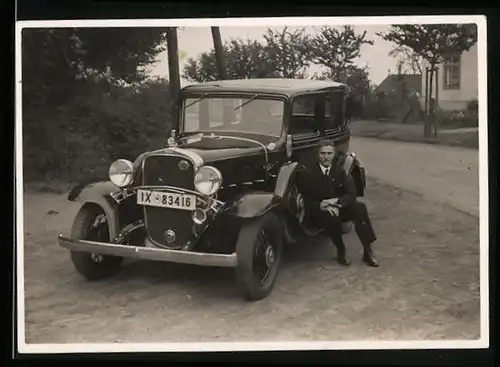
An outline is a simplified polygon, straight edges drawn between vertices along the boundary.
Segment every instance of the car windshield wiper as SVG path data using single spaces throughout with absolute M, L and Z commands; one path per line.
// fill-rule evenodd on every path
M 254 95 L 253 97 L 246 101 L 241 104 L 233 109 L 233 111 L 234 111 L 242 107 L 251 102 L 260 96 L 258 95 Z
M 187 108 L 197 103 L 198 103 L 207 97 L 207 95 L 205 94 L 203 94 L 202 97 L 201 97 L 186 105 L 185 106 L 184 108 Z

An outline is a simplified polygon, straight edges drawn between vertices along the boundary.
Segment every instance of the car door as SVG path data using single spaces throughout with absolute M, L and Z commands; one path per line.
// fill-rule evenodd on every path
M 348 149 L 349 143 L 349 137 L 350 133 L 346 118 L 346 98 L 345 91 L 341 90 L 334 90 L 325 94 L 325 116 L 324 120 L 325 132 L 325 137 L 336 142 L 338 147 L 341 149 Z
M 292 160 L 298 162 L 307 166 L 311 160 L 315 158 L 313 153 L 319 140 L 325 136 L 324 126 L 325 106 L 324 94 L 318 93 L 309 93 L 300 95 L 293 97 L 289 119 L 288 133 L 292 135 Z
M 325 93 L 310 93 L 297 96 L 292 100 L 291 110 L 289 114 L 288 132 L 292 137 L 292 160 L 298 162 L 304 166 L 309 167 L 317 162 L 317 145 L 319 140 L 326 137 L 325 122 Z M 314 236 L 322 230 L 311 225 L 306 208 L 302 190 L 302 185 L 303 181 L 300 172 L 295 181 L 295 185 L 291 186 L 290 194 L 288 198 L 289 206 L 292 216 L 294 224 L 291 228 L 300 228 L 302 234 L 309 236 Z M 293 242 L 297 240 L 297 233 L 292 231 L 285 233 L 287 241 Z

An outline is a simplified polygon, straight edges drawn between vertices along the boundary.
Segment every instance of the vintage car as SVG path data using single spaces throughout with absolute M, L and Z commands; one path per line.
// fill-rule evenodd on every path
M 184 87 L 179 94 L 179 120 L 166 137 L 166 146 L 140 154 L 134 161 L 119 158 L 109 166 L 109 179 L 73 188 L 68 197 L 69 201 L 79 201 L 83 204 L 75 219 L 69 236 L 58 235 L 58 245 L 70 250 L 72 262 L 79 273 L 89 280 L 103 279 L 118 272 L 125 257 L 208 266 L 234 268 L 236 283 L 243 297 L 248 300 L 258 300 L 267 296 L 272 290 L 278 275 L 284 249 L 289 244 L 321 233 L 308 218 L 298 183 L 303 168 L 313 156 L 318 140 L 326 138 L 334 140 L 342 153 L 342 164 L 354 177 L 359 196 L 363 196 L 366 184 L 363 167 L 355 155 L 348 150 L 350 134 L 345 117 L 346 85 L 330 81 L 282 79 L 249 79 L 208 82 Z

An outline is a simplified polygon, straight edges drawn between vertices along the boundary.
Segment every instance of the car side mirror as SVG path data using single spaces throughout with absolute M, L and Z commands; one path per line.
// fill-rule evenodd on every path
M 291 159 L 292 155 L 292 135 L 290 134 L 288 134 L 286 138 L 286 155 L 288 159 Z

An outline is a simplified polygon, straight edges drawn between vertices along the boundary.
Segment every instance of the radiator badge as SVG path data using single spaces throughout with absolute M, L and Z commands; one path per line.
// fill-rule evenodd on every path
M 189 163 L 185 160 L 181 160 L 178 164 L 178 168 L 183 171 L 187 170 L 189 167 Z
M 170 230 L 165 231 L 164 234 L 164 238 L 167 244 L 170 244 L 174 242 L 176 237 L 175 233 L 174 231 L 169 229 Z

